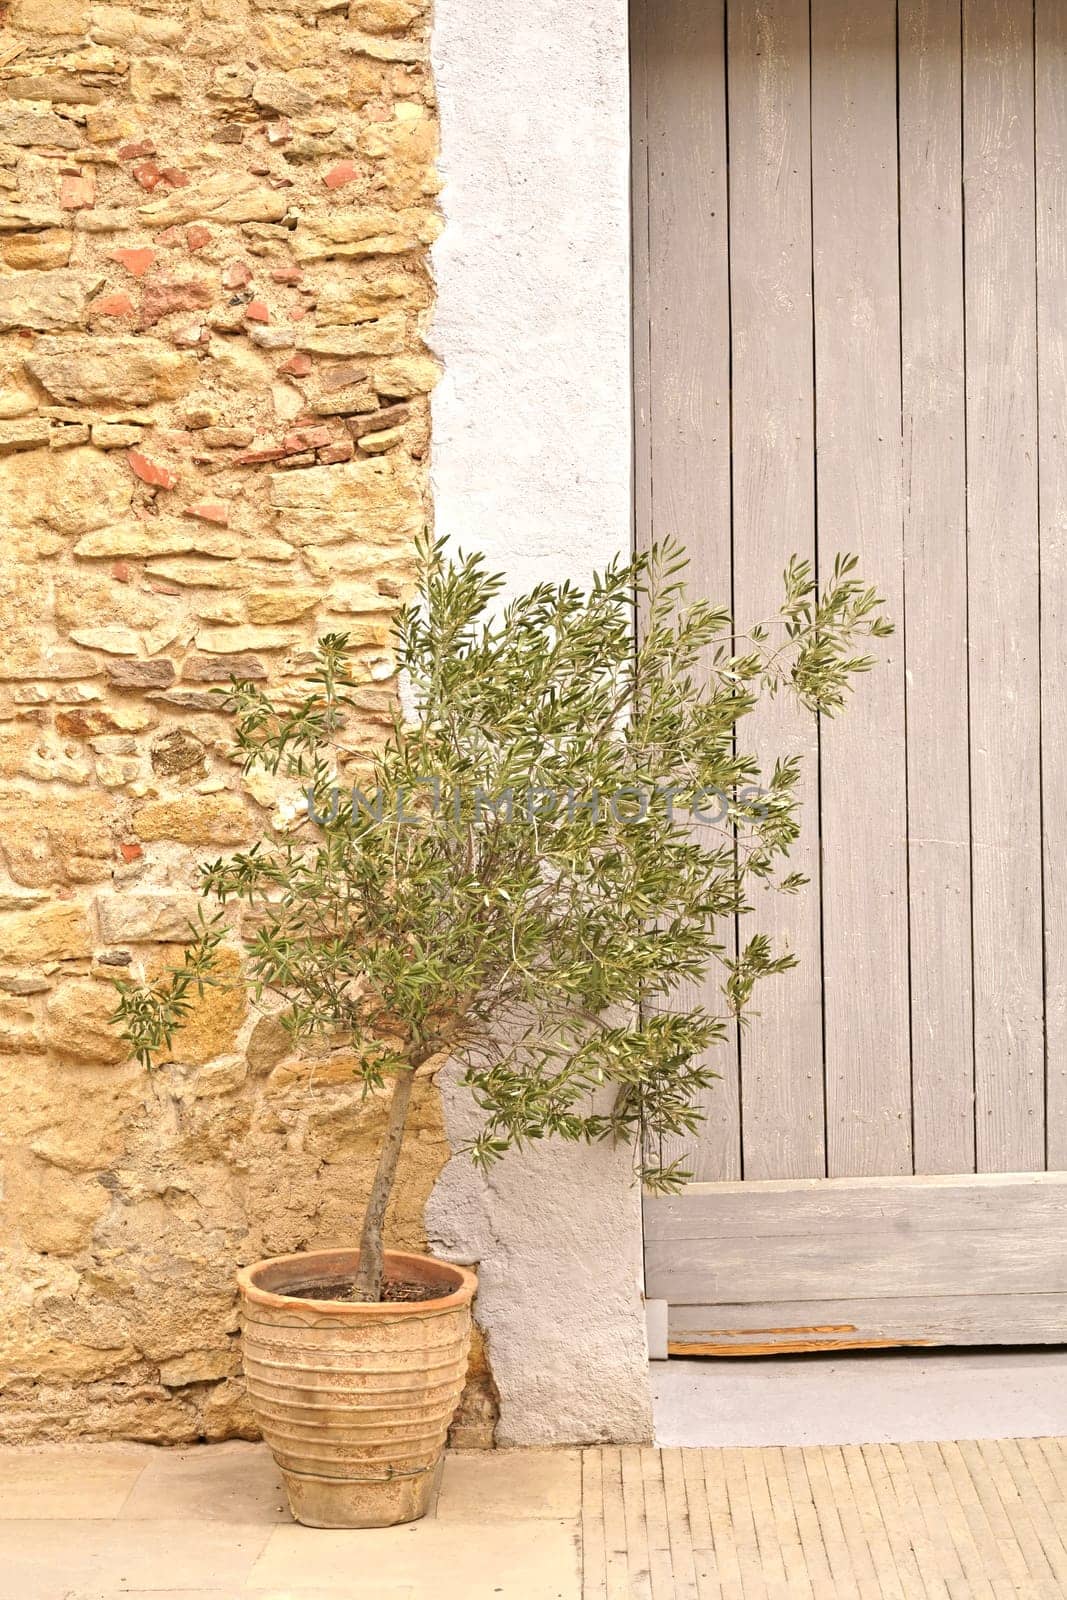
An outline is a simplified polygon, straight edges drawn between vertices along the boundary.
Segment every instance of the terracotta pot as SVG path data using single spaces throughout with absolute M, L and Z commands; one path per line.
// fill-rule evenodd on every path
M 464 1268 L 419 1255 L 386 1252 L 386 1276 L 437 1285 L 440 1297 L 413 1303 L 368 1304 L 300 1299 L 301 1288 L 354 1277 L 359 1261 L 358 1249 L 301 1253 L 260 1262 L 237 1274 L 242 1298 L 244 1371 L 254 1414 L 284 1476 L 291 1512 L 297 1521 L 315 1527 L 381 1527 L 414 1520 L 427 1513 L 446 1438 L 466 1378 L 476 1277 Z

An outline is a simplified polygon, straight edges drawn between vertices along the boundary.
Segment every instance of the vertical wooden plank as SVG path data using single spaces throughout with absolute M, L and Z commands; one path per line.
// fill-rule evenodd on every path
M 1047 1165 L 1051 1171 L 1067 1168 L 1067 309 L 1067 10 L 1060 0 L 1036 0 L 1036 174 L 1037 196 L 1039 435 L 1043 834 L 1047 1058 Z
M 977 1170 L 1038 1170 L 1044 1167 L 1044 1060 L 1041 898 L 1042 894 L 1039 733 L 1039 587 L 1038 559 L 1033 0 L 964 0 L 964 148 L 966 283 L 971 729 Z
M 773 616 L 782 599 L 781 574 L 793 553 L 814 560 L 814 407 L 812 355 L 809 0 L 732 0 L 729 13 L 730 229 L 733 362 L 734 586 L 736 616 L 742 626 Z M 803 895 L 786 898 L 758 885 L 754 892 L 752 925 L 798 956 L 798 967 L 759 989 L 754 1018 L 741 1036 L 743 1164 L 745 1178 L 823 1176 L 826 1170 L 819 886 L 818 737 L 813 720 L 783 695 L 742 722 L 737 738 L 772 771 L 775 758 L 794 754 L 802 759 L 802 835 L 790 865 L 811 880 Z
M 650 263 L 649 259 L 650 191 L 648 128 L 648 84 L 647 61 L 648 0 L 630 0 L 632 285 L 633 306 L 632 321 L 634 434 L 633 492 L 636 548 L 644 549 L 652 542 L 650 378 Z
M 691 554 L 690 582 L 693 592 L 729 602 L 731 590 L 730 369 L 724 0 L 663 0 L 646 17 L 644 40 L 648 166 L 648 376 L 650 505 L 642 539 L 677 537 Z M 711 1064 L 722 1076 L 707 1098 L 708 1117 L 693 1146 L 666 1153 L 685 1156 L 697 1180 L 731 1179 L 741 1175 L 740 1118 L 736 1032 L 727 1046 L 715 1049 Z M 682 1006 L 700 1001 L 722 1015 L 721 974 L 713 969 L 703 986 L 678 991 Z M 722 929 L 724 943 L 733 948 L 733 929 Z
M 974 1171 L 974 1043 L 973 1039 L 967 629 L 966 440 L 961 97 L 962 89 L 961 0 L 900 0 L 899 59 L 901 354 L 904 469 L 904 548 L 910 945 L 914 1170 L 921 1174 Z
M 898 628 L 863 687 L 856 711 L 824 724 L 822 734 L 823 913 L 828 1167 L 829 1175 L 891 1175 L 911 1172 L 902 545 L 895 0 L 812 0 L 812 140 L 818 544 L 822 567 L 842 548 L 860 553 L 863 574 L 879 585 Z

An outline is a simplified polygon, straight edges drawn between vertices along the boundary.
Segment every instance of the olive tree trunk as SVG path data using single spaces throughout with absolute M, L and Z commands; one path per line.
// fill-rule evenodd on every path
M 365 1213 L 360 1243 L 360 1262 L 351 1298 L 365 1302 L 381 1301 L 384 1269 L 384 1250 L 383 1237 L 386 1212 L 393 1191 L 415 1076 L 414 1070 L 405 1069 L 398 1072 L 395 1079 L 376 1173 Z

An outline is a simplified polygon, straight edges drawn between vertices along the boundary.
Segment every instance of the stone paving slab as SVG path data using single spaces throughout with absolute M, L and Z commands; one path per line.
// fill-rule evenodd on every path
M 149 1459 L 149 1451 L 135 1447 L 102 1445 L 72 1452 L 62 1447 L 0 1451 L 0 1520 L 49 1517 L 64 1519 L 117 1518 Z
M 17 1600 L 81 1600 L 87 1595 L 113 1597 L 125 1595 L 126 1591 L 206 1588 L 210 1594 L 231 1596 L 244 1591 L 254 1564 L 270 1538 L 270 1526 L 208 1522 L 123 1520 L 121 1516 L 112 1520 L 10 1520 L 0 1523 L 0 1572 L 3 1576 L 3 1594 Z
M 876 1600 L 1062 1600 L 1067 1594 L 1067 1438 L 850 1446 L 516 1451 L 450 1456 L 433 1513 L 426 1521 L 396 1529 L 354 1533 L 310 1531 L 290 1523 L 270 1456 L 261 1446 L 239 1444 L 171 1450 L 132 1445 L 78 1445 L 0 1450 L 0 1596 L 5 1600 L 375 1600 Z
M 578 1450 L 530 1450 L 457 1454 L 448 1459 L 436 1508 L 437 1520 L 458 1521 L 489 1521 L 552 1518 L 576 1521 L 581 1515 L 582 1453 Z
M 577 1523 L 536 1519 L 488 1522 L 476 1519 L 473 1507 L 468 1522 L 442 1522 L 432 1519 L 390 1530 L 374 1530 L 358 1535 L 290 1526 L 273 1530 L 245 1585 L 252 1594 L 275 1588 L 302 1598 L 300 1586 L 318 1587 L 361 1600 L 405 1600 L 407 1588 L 438 1600 L 500 1600 L 500 1595 L 532 1600 L 580 1600 L 581 1582 Z
M 121 1508 L 124 1519 L 149 1520 L 187 1518 L 191 1521 L 288 1524 L 291 1519 L 280 1474 L 267 1450 L 245 1445 L 222 1445 L 153 1451 Z

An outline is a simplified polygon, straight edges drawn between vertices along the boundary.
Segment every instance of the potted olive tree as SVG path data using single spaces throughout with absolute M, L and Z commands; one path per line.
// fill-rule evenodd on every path
M 364 1093 L 388 1097 L 388 1120 L 356 1247 L 273 1259 L 241 1271 L 245 1372 L 256 1415 L 284 1473 L 294 1516 L 317 1526 L 380 1526 L 422 1515 L 465 1375 L 474 1275 L 444 1261 L 386 1251 L 382 1235 L 415 1077 L 456 1058 L 485 1120 L 468 1153 L 483 1166 L 533 1139 L 627 1140 L 643 1183 L 675 1187 L 687 1175 L 660 1159 L 661 1141 L 696 1126 L 695 1097 L 714 1078 L 705 1053 L 747 1003 L 757 980 L 792 964 L 757 934 L 728 955 L 720 928 L 748 909 L 748 881 L 767 878 L 789 893 L 803 881 L 779 870 L 798 831 L 793 760 L 763 774 L 739 741 L 739 724 L 761 695 L 790 691 L 813 713 L 832 714 L 869 658 L 852 654 L 857 639 L 888 633 L 876 593 L 856 580 L 852 558 L 839 559 L 820 593 L 806 563 L 788 567 L 780 615 L 738 637 L 727 611 L 684 597 L 684 553 L 671 544 L 604 572 L 587 590 L 547 582 L 507 606 L 479 557 L 449 559 L 439 543 L 422 547 L 417 599 L 396 618 L 396 653 L 403 688 L 389 739 L 372 762 L 346 742 L 357 684 L 344 635 L 322 638 L 303 699 L 278 704 L 251 683 L 227 691 L 242 762 L 289 779 L 304 796 L 290 827 L 244 852 L 202 867 L 202 892 L 212 904 L 179 964 L 152 986 L 123 988 L 116 1021 L 145 1065 L 169 1045 L 214 971 L 234 902 L 241 906 L 246 982 L 260 1002 L 277 1006 L 293 1038 L 356 1054 Z M 698 977 L 712 962 L 722 970 L 722 1016 L 672 1003 L 677 982 Z

